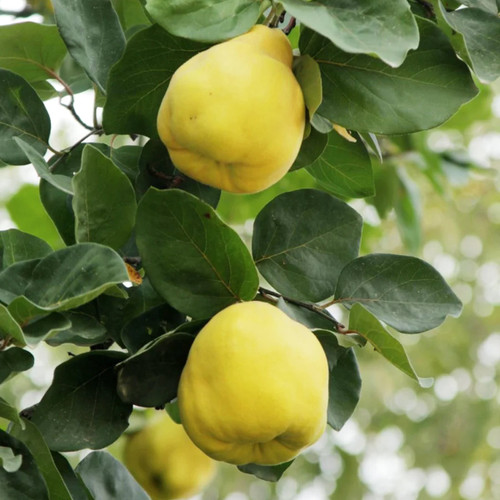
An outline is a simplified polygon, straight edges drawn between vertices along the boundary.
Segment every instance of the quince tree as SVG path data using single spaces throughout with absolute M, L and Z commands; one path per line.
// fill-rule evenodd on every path
M 300 452 L 317 440 L 327 424 L 338 432 L 352 415 L 360 398 L 363 368 L 358 366 L 356 351 L 369 349 L 423 386 L 429 382 L 417 375 L 397 335 L 426 332 L 461 314 L 461 301 L 435 268 L 417 256 L 422 243 L 417 191 L 396 158 L 424 149 L 416 132 L 432 129 L 447 121 L 500 75 L 500 25 L 498 1 L 361 0 L 356 2 L 289 0 L 56 0 L 30 3 L 11 24 L 0 26 L 0 167 L 23 166 L 38 173 L 37 199 L 11 214 L 18 227 L 0 231 L 0 383 L 32 368 L 40 343 L 71 353 L 54 370 L 52 383 L 34 407 L 22 408 L 19 401 L 0 399 L 0 498 L 5 499 L 128 499 L 167 498 L 165 491 L 176 490 L 160 465 L 164 429 L 145 433 L 156 461 L 150 461 L 144 439 L 131 454 L 133 439 L 157 423 L 142 422 L 143 431 L 129 427 L 139 408 L 167 410 L 205 454 L 266 480 L 277 481 Z M 406 254 L 371 253 L 362 237 L 370 228 L 357 209 L 361 204 L 374 207 L 381 219 L 394 209 Z M 47 102 L 56 97 L 72 117 L 81 139 L 55 148 Z M 68 462 L 67 451 L 100 450 L 120 441 L 122 435 L 131 440 L 123 459 L 142 485 L 109 452 L 92 451 L 77 464 Z M 441 193 L 447 188 L 444 164 L 461 159 L 434 157 L 423 171 Z M 93 119 L 87 123 L 75 105 L 83 91 L 94 95 Z M 190 466 L 168 458 L 185 475 Z M 36 219 L 51 223 L 52 230 L 44 233 Z M 194 466 L 199 457 L 179 451 Z M 203 473 L 208 479 L 214 463 L 208 461 Z M 242 230 L 244 221 L 251 221 L 251 230 Z

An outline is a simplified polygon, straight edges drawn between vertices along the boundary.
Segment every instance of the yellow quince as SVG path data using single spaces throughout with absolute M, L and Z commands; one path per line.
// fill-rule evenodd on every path
M 153 500 L 167 500 L 190 497 L 205 487 L 212 478 L 215 472 L 215 462 L 196 447 L 189 438 L 181 425 L 174 422 L 168 415 L 164 414 L 138 432 L 129 437 L 125 446 L 123 460 L 130 472 Z
M 320 437 L 326 426 L 328 391 L 328 363 L 321 344 L 310 330 L 270 304 L 258 301 L 233 304 L 215 315 L 200 332 L 193 343 L 179 383 L 178 398 L 181 419 L 186 431 L 196 445 L 212 458 L 234 464 L 252 463 L 270 465 L 289 461 Z
M 178 68 L 172 77 L 160 107 L 157 119 L 158 133 L 177 169 L 200 182 L 234 193 L 250 193 L 260 191 L 275 183 L 285 175 L 295 160 L 302 142 L 305 124 L 305 106 L 301 89 L 291 69 L 293 56 L 289 41 L 282 31 L 257 24 L 248 32 L 197 54 Z

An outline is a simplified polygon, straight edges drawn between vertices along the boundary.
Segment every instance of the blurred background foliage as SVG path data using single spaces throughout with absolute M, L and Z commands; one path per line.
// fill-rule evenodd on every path
M 296 460 L 277 485 L 258 480 L 222 463 L 215 479 L 200 498 L 216 500 L 276 499 L 287 500 L 360 499 L 364 500 L 491 499 L 500 498 L 500 424 L 499 415 L 500 313 L 500 82 L 481 87 L 481 94 L 438 129 L 406 136 L 380 137 L 381 160 L 375 150 L 372 159 L 376 174 L 377 195 L 372 199 L 352 201 L 352 206 L 362 214 L 365 221 L 361 253 L 376 252 L 404 253 L 422 257 L 439 270 L 465 304 L 460 319 L 449 318 L 438 330 L 416 336 L 396 334 L 405 347 L 419 376 L 434 378 L 431 388 L 423 388 L 366 348 L 357 350 L 363 384 L 361 400 L 350 421 L 338 433 L 329 428 L 321 440 Z M 45 239 L 56 249 L 63 244 L 39 200 L 36 175 L 29 166 L 0 168 L 0 230 L 16 227 Z M 261 193 L 243 196 L 224 194 L 217 211 L 245 237 L 251 235 L 253 218 L 277 193 L 312 186 L 322 189 L 304 169 L 289 173 L 280 183 Z M 53 368 L 69 356 L 65 345 L 53 349 L 44 344 L 37 347 L 35 367 L 2 385 L 0 396 L 22 409 L 38 401 L 52 380 Z M 69 145 L 82 135 L 61 107 L 58 125 L 53 127 L 51 143 Z M 92 97 L 84 92 L 77 97 L 81 117 L 92 114 Z M 131 431 L 141 426 L 148 413 L 136 410 L 131 421 Z M 32 8 L 46 15 L 49 2 L 31 1 Z M 119 457 L 122 443 L 113 444 L 110 451 Z M 48 101 L 52 117 L 60 104 Z M 334 315 L 346 321 L 343 311 L 334 307 Z M 82 453 L 67 454 L 76 464 Z

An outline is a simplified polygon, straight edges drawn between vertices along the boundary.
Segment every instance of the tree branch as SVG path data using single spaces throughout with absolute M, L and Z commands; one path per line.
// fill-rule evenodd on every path
M 259 287 L 258 292 L 264 297 L 272 297 L 281 298 L 285 301 L 303 308 L 313 312 L 321 316 L 329 321 L 333 324 L 334 330 L 338 333 L 343 334 L 347 333 L 347 329 L 343 324 L 339 322 L 329 313 L 319 306 L 315 304 L 301 301 L 291 298 L 284 296 L 283 295 L 263 287 Z

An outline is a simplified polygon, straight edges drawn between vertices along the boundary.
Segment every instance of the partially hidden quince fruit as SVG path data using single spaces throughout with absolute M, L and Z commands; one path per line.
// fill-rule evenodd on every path
M 247 33 L 200 52 L 178 68 L 172 77 L 160 107 L 157 122 L 159 136 L 165 145 L 176 168 L 195 180 L 223 190 L 239 193 L 250 193 L 260 191 L 275 183 L 284 176 L 294 162 L 301 145 L 305 124 L 305 106 L 301 89 L 292 72 L 292 50 L 288 40 L 281 30 L 256 25 Z
M 166 500 L 189 497 L 195 494 L 205 487 L 212 478 L 215 472 L 215 462 L 196 447 L 189 438 L 181 425 L 174 422 L 168 415 L 164 414 L 138 432 L 130 436 L 125 446 L 123 460 L 130 472 L 153 500 Z
M 328 363 L 321 344 L 310 330 L 270 304 L 258 301 L 233 304 L 215 315 L 199 333 L 192 346 L 179 383 L 178 400 L 181 419 L 188 434 L 196 445 L 212 458 L 238 465 L 250 463 L 270 465 L 288 461 L 298 455 L 301 450 L 315 442 L 322 434 L 326 425 L 328 393 Z

